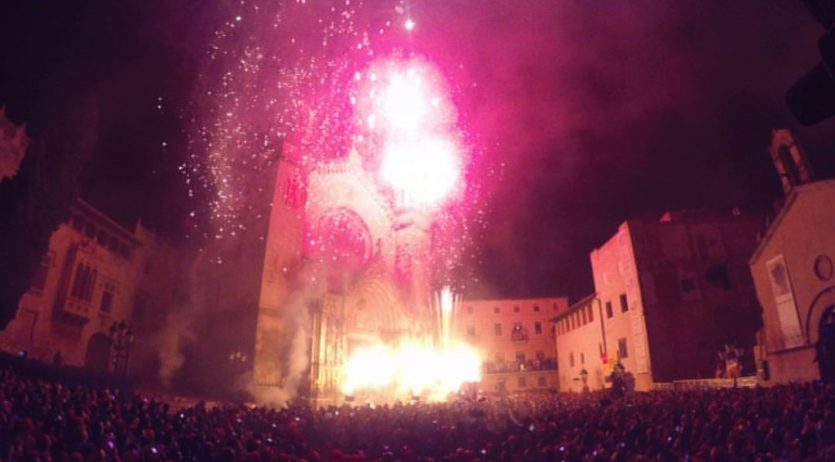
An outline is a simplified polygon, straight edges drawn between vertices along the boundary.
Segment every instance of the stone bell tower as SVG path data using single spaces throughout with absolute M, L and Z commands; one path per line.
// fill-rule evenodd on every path
M 776 129 L 772 131 L 772 140 L 769 150 L 770 156 L 780 177 L 784 193 L 787 194 L 795 187 L 814 180 L 814 174 L 807 155 L 805 151 L 796 139 L 793 133 L 788 129 Z

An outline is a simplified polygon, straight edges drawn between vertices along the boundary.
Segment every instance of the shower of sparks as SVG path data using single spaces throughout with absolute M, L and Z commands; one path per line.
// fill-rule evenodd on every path
M 373 65 L 365 74 L 358 98 L 359 126 L 363 136 L 375 140 L 374 149 L 380 158 L 379 173 L 383 180 L 397 192 L 401 206 L 418 207 L 438 206 L 454 189 L 461 176 L 461 156 L 456 137 L 455 114 L 447 98 L 442 79 L 430 64 L 418 59 L 404 60 L 387 59 Z
M 375 173 L 407 206 L 434 207 L 435 219 L 432 226 L 433 264 L 439 267 L 435 274 L 446 282 L 445 272 L 459 266 L 471 243 L 471 234 L 484 226 L 479 181 L 468 178 L 465 151 L 473 151 L 457 127 L 451 97 L 457 91 L 473 87 L 476 83 L 444 78 L 430 63 L 434 56 L 416 57 L 411 48 L 426 28 L 418 28 L 405 3 L 355 0 L 280 3 L 255 0 L 234 0 L 216 8 L 226 16 L 217 28 L 204 58 L 187 116 L 190 125 L 187 161 L 179 167 L 194 205 L 189 215 L 191 235 L 206 241 L 241 237 L 270 214 L 275 166 L 285 141 L 291 141 L 301 154 L 297 160 L 305 170 L 345 156 L 355 148 Z

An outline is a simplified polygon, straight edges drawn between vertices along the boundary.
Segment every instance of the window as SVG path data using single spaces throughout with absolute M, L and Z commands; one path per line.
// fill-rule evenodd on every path
M 628 353 L 627 344 L 626 338 L 622 338 L 618 339 L 618 358 L 626 358 L 628 357 Z
M 581 309 L 582 321 L 582 325 L 583 325 L 587 324 L 588 320 L 587 319 L 587 314 L 585 309 Z
M 473 307 L 471 306 L 467 306 L 467 313 L 469 314 L 473 314 Z
M 524 363 L 526 358 L 524 351 L 517 351 L 515 356 L 517 361 L 521 363 Z
M 612 318 L 613 316 L 612 303 L 607 301 L 605 305 L 607 318 Z
M 543 360 L 545 359 L 545 355 L 543 351 L 539 350 L 537 350 L 536 353 L 536 358 L 539 360 Z
M 514 313 L 519 313 L 520 311 L 520 307 L 518 305 L 514 305 L 513 310 Z
M 580 354 L 580 364 L 584 364 L 585 361 L 584 354 L 582 351 Z
M 725 265 L 715 265 L 710 267 L 706 270 L 705 279 L 708 283 L 716 287 L 728 290 L 732 288 L 728 270 Z
M 593 312 L 594 312 L 592 305 L 588 305 L 586 309 L 587 309 L 589 322 L 593 322 L 594 320 Z
M 535 326 L 535 332 L 537 335 L 541 335 L 542 333 L 542 326 L 541 322 L 535 322 L 534 328 Z
M 627 298 L 626 294 L 624 294 L 626 293 L 620 294 L 620 299 L 621 311 L 624 312 L 628 311 L 629 309 Z
M 680 284 L 682 292 L 689 292 L 695 290 L 695 281 L 692 279 L 687 278 L 689 279 L 681 279 Z
M 572 330 L 575 328 L 574 318 L 573 316 L 569 316 L 568 321 L 569 319 L 569 329 Z
M 570 351 L 569 360 L 570 367 L 574 367 L 575 364 L 574 359 L 574 353 Z
M 494 334 L 497 336 L 501 336 L 502 334 L 502 326 L 500 323 L 496 323 L 495 325 L 494 323 Z
M 77 263 L 76 272 L 71 292 L 71 296 L 82 300 L 91 301 L 95 282 L 97 274 L 97 271 L 82 263 Z
M 519 376 L 518 379 L 518 386 L 521 388 L 525 388 L 526 386 L 526 377 L 522 376 Z
M 120 242 L 116 237 L 110 236 L 108 242 L 108 249 L 114 253 L 118 253 L 119 252 Z
M 518 322 L 514 323 L 513 330 L 511 336 L 513 341 L 524 341 L 528 339 L 527 331 L 522 325 L 522 324 Z
M 547 386 L 547 384 L 546 377 L 542 376 L 538 377 L 538 386 L 543 388 Z
M 43 290 L 45 286 L 49 269 L 51 262 L 51 257 L 48 253 L 42 257 L 40 264 L 35 273 L 31 283 L 31 288 L 39 290 Z
M 114 296 L 115 292 L 115 285 L 111 283 L 105 283 L 104 285 L 100 307 L 100 311 L 108 314 L 111 310 Z
M 533 311 L 536 312 L 540 312 L 540 308 L 539 305 L 534 305 L 533 307 Z
M 696 240 L 698 253 L 701 260 L 707 260 L 709 256 L 708 248 L 708 244 L 706 238 L 700 235 L 696 236 Z
M 494 309 L 494 314 L 499 314 L 500 312 L 500 308 L 499 306 L 495 306 Z
M 473 326 L 468 326 L 467 329 L 467 335 L 470 336 L 475 336 L 475 327 Z

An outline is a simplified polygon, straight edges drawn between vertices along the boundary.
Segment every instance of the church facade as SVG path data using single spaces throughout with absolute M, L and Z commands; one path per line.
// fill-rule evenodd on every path
M 346 361 L 357 348 L 379 342 L 392 344 L 404 338 L 431 338 L 434 333 L 429 277 L 429 228 L 432 218 L 424 211 L 399 209 L 354 152 L 342 159 L 310 166 L 304 164 L 302 157 L 292 146 L 287 146 L 279 160 L 265 252 L 257 319 L 253 373 L 255 386 L 264 389 L 298 389 L 318 403 L 331 403 L 344 398 L 340 386 L 344 377 Z

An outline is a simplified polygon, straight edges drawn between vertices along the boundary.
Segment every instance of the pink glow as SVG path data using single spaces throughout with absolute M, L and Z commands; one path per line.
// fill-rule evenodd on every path
M 412 134 L 419 131 L 429 115 L 430 103 L 430 96 L 425 88 L 420 76 L 414 69 L 410 69 L 405 73 L 393 73 L 389 79 L 380 100 L 380 112 L 388 123 L 390 130 L 407 134 Z
M 443 82 L 436 70 L 424 62 L 413 59 L 408 61 L 386 61 L 373 66 L 371 71 L 365 73 L 367 80 L 364 92 L 369 103 L 363 109 L 363 126 L 377 139 L 375 156 L 379 159 L 379 174 L 382 180 L 394 189 L 401 206 L 427 208 L 440 205 L 455 191 L 461 176 L 462 156 L 457 137 L 452 108 L 443 86 Z
M 437 204 L 453 190 L 459 177 L 460 168 L 458 162 L 457 150 L 454 144 L 448 140 L 437 138 L 428 138 L 402 143 L 390 143 L 386 146 L 380 172 L 382 178 L 401 192 L 405 203 L 411 206 L 420 206 Z

